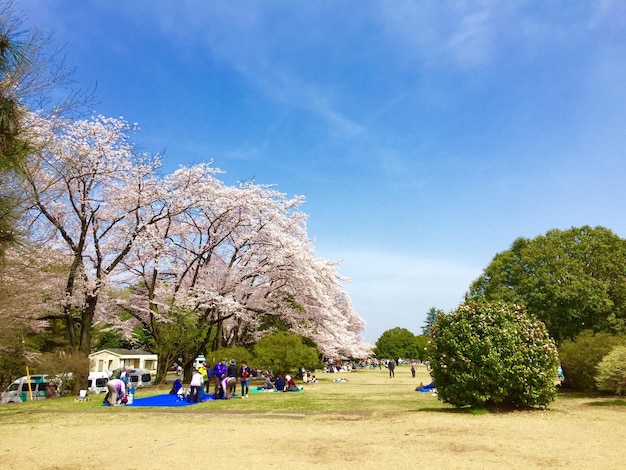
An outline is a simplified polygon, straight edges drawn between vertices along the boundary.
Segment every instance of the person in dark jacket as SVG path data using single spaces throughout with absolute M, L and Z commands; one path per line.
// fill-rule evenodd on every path
M 238 375 L 238 370 L 235 359 L 231 359 L 227 368 L 227 376 L 230 377 L 235 377 L 235 379 Z
M 275 387 L 277 391 L 281 391 L 281 392 L 285 391 L 286 384 L 285 379 L 281 376 L 280 376 L 276 379 L 275 383 Z

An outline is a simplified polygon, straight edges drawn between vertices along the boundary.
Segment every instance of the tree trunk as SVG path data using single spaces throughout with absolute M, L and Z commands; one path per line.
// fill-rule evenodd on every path
M 81 314 L 80 337 L 80 341 L 78 345 L 78 350 L 88 355 L 91 353 L 91 344 L 93 320 L 98 299 L 98 295 L 89 295 L 86 300 L 86 305 Z
M 159 385 L 165 383 L 167 378 L 167 374 L 170 362 L 174 359 L 164 356 L 157 353 L 157 374 L 155 380 L 155 384 Z

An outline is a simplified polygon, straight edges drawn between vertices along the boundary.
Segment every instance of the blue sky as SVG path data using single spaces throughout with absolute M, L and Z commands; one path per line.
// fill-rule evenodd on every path
M 357 312 L 368 324 L 363 338 L 372 343 L 386 330 L 398 326 L 419 334 L 429 307 L 452 310 L 496 253 L 507 249 L 516 237 L 534 237 L 554 228 L 601 224 L 626 237 L 625 199 L 626 151 L 626 5 L 622 0 L 578 1 L 305 1 L 23 0 L 14 4 L 27 18 L 25 26 L 53 32 L 83 88 L 98 83 L 96 113 L 137 122 L 142 129 L 134 139 L 145 151 L 165 152 L 168 169 L 212 159 L 227 183 L 253 179 L 258 183 L 271 183 L 290 196 L 305 194 L 309 231 L 319 256 L 341 260 L 340 272 L 353 280 L 346 286 Z

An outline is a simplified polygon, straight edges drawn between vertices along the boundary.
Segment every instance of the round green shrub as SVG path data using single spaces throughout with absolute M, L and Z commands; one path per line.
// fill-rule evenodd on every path
M 455 312 L 440 316 L 431 330 L 431 341 L 429 349 L 431 372 L 440 400 L 458 407 L 466 406 L 491 409 L 510 408 L 545 407 L 556 398 L 555 379 L 557 375 L 558 359 L 557 350 L 543 323 L 531 318 L 522 307 L 499 302 L 491 303 L 481 300 L 475 300 L 459 306 Z
M 565 378 L 564 385 L 567 388 L 578 391 L 588 391 L 593 390 L 596 386 L 596 378 L 598 365 L 605 356 L 610 353 L 613 348 L 618 345 L 626 345 L 626 336 L 622 335 L 615 335 L 603 332 L 595 333 L 590 330 L 585 330 L 578 335 L 574 340 L 566 340 L 559 347 L 559 356 Z
M 597 386 L 599 390 L 613 393 L 617 395 L 622 395 L 626 390 L 626 346 L 617 346 L 601 360 L 598 366 L 597 381 Z

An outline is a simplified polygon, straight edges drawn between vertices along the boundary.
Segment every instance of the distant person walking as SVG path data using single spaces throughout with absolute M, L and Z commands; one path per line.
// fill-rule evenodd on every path
M 395 368 L 396 364 L 394 359 L 392 359 L 388 362 L 388 366 L 390 378 L 394 378 L 395 376 Z
M 415 361 L 412 361 L 411 364 L 411 373 L 413 378 L 415 378 L 416 374 L 416 365 Z

